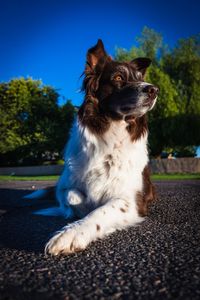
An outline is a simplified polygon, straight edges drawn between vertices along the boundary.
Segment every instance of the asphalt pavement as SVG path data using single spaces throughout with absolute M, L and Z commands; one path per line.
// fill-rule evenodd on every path
M 15 299 L 23 300 L 36 299 L 54 299 L 58 300 L 77 299 L 167 299 L 186 299 L 191 300 L 200 299 L 200 181 L 161 181 L 156 183 L 159 199 L 151 208 L 150 214 L 141 225 L 117 232 L 104 239 L 91 244 L 89 248 L 82 252 L 65 257 L 53 257 L 44 255 L 44 245 L 52 234 L 67 223 L 64 219 L 56 217 L 44 217 L 31 214 L 35 210 L 52 205 L 52 200 L 48 201 L 23 200 L 22 196 L 31 190 L 55 184 L 51 182 L 0 182 L 0 299 L 8 300 Z

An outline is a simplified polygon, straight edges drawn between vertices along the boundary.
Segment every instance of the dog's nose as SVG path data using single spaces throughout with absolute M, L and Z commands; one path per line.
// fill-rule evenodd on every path
M 153 96 L 158 94 L 159 90 L 158 87 L 151 85 L 146 85 L 148 86 L 144 87 L 143 92 L 147 93 L 149 96 Z

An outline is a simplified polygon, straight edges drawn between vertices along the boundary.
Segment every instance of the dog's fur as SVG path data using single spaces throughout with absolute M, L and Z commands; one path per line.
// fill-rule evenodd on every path
M 56 195 L 60 207 L 44 210 L 37 213 L 46 214 L 61 214 L 68 218 L 78 217 L 80 220 L 70 224 L 54 235 L 46 245 L 46 252 L 54 255 L 71 253 L 85 249 L 89 243 L 105 236 L 113 231 L 131 226 L 141 222 L 148 211 L 148 205 L 155 197 L 155 191 L 150 179 L 148 167 L 147 137 L 148 133 L 146 114 L 154 105 L 157 97 L 158 89 L 149 83 L 143 82 L 146 69 L 150 64 L 150 60 L 146 58 L 138 58 L 130 62 L 119 63 L 106 54 L 102 41 L 100 39 L 97 44 L 88 51 L 83 84 L 85 95 L 84 101 L 80 108 L 71 132 L 71 136 L 65 151 L 65 168 L 57 184 Z

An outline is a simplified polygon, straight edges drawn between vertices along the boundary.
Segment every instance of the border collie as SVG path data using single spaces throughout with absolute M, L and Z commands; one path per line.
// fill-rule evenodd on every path
M 65 151 L 65 166 L 56 188 L 56 196 L 60 207 L 37 211 L 38 214 L 48 215 L 52 214 L 57 215 L 61 214 L 68 219 L 78 218 L 78 220 L 64 227 L 51 238 L 46 246 L 45 251 L 53 255 L 64 255 L 85 249 L 90 243 L 115 231 L 137 224 L 143 220 L 148 211 L 149 204 L 155 197 L 154 187 L 150 180 L 148 164 L 147 137 L 148 133 L 146 113 L 154 107 L 158 93 L 158 88 L 144 81 L 144 76 L 147 68 L 151 62 L 149 58 L 137 58 L 129 62 L 117 62 L 107 55 L 102 41 L 98 40 L 97 44 L 88 50 L 83 83 L 83 89 L 85 93 L 84 101 L 79 110 L 71 132 L 71 136 Z M 39 191 L 28 198 L 43 195 Z

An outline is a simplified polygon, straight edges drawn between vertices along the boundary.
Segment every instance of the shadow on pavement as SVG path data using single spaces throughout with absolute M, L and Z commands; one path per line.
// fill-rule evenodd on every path
M 4 247 L 14 249 L 30 251 L 39 252 L 43 251 L 45 244 L 50 237 L 54 232 L 62 227 L 67 224 L 66 220 L 60 217 L 46 217 L 32 214 L 35 210 L 55 205 L 55 202 L 47 200 L 28 200 L 23 198 L 26 194 L 30 193 L 30 190 L 10 189 L 0 189 L 0 212 L 1 224 L 0 239 L 1 247 Z

